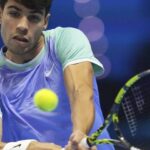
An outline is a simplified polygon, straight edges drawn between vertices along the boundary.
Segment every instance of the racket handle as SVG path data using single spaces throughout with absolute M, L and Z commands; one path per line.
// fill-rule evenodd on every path
M 86 148 L 90 148 L 90 147 L 87 142 L 87 138 L 83 138 L 80 143 L 82 145 Z M 63 150 L 65 150 L 65 148 L 60 149 Z M 134 149 L 133 148 L 133 150 L 134 150 Z

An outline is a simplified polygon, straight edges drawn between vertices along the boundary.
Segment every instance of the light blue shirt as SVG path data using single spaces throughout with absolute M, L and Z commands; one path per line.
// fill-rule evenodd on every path
M 43 33 L 45 40 L 45 45 L 39 54 L 31 61 L 24 64 L 17 64 L 5 58 L 3 51 L 4 49 L 1 50 L 0 55 L 0 106 L 2 113 L 3 128 L 2 139 L 3 142 L 7 142 L 20 140 L 27 139 L 34 139 L 38 140 L 42 142 L 52 142 L 58 144 L 62 146 L 66 145 L 72 130 L 71 113 L 68 96 L 65 87 L 63 76 L 63 71 L 68 65 L 77 63 L 85 61 L 90 61 L 93 65 L 94 70 L 96 75 L 99 75 L 103 73 L 103 67 L 101 63 L 95 58 L 93 54 L 89 43 L 87 39 L 84 34 L 80 31 L 76 29 L 72 28 L 63 28 L 59 27 L 52 30 L 44 31 Z M 58 107 L 52 112 L 44 112 L 40 110 L 34 105 L 33 101 L 33 97 L 36 91 L 42 88 L 48 88 L 54 91 L 58 95 L 59 101 Z M 103 116 L 100 108 L 99 99 L 99 95 L 95 78 L 93 78 L 93 84 L 95 112 L 95 118 L 92 129 L 89 134 L 93 132 L 102 124 L 103 120 Z M 113 150 L 113 146 L 104 144 L 99 146 L 101 150 Z M 106 130 L 101 136 L 101 138 L 105 138 L 109 137 L 109 136 Z

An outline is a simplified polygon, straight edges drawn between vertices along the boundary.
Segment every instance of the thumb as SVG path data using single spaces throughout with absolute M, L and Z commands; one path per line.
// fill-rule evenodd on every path
M 74 131 L 71 135 L 70 138 L 71 139 L 69 139 L 72 144 L 79 144 L 81 140 L 85 137 L 86 137 L 86 134 L 79 130 Z

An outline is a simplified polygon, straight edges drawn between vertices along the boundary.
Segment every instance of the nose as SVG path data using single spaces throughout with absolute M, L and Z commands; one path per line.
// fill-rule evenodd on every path
M 25 35 L 28 33 L 28 27 L 29 29 L 28 24 L 28 19 L 24 16 L 23 15 L 20 19 L 16 29 L 17 31 L 17 33 Z

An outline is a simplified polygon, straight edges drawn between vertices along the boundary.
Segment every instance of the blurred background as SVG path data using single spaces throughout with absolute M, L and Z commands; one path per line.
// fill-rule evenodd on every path
M 127 0 L 123 1 L 117 0 L 67 0 L 54 0 L 53 6 L 51 10 L 51 16 L 49 24 L 49 29 L 54 28 L 58 26 L 68 27 L 73 27 L 81 29 L 87 36 L 91 44 L 93 51 L 95 55 L 103 64 L 105 68 L 105 72 L 103 76 L 97 79 L 98 84 L 101 98 L 101 105 L 105 116 L 107 114 L 112 104 L 114 99 L 117 92 L 125 82 L 128 79 L 135 74 L 150 68 L 150 4 L 150 0 Z M 2 42 L 0 42 L 0 43 L 2 47 Z

